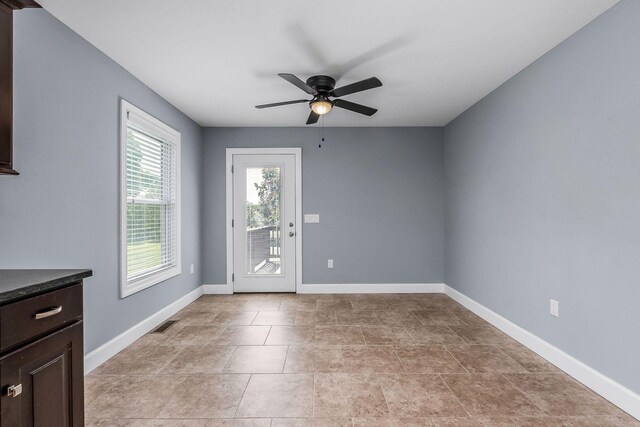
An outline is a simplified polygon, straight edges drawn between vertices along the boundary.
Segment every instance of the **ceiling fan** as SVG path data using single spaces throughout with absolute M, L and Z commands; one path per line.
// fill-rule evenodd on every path
M 336 81 L 331 77 L 323 75 L 319 75 L 313 76 L 307 79 L 306 83 L 294 75 L 287 73 L 279 73 L 278 75 L 287 81 L 314 97 L 310 100 L 304 99 L 259 105 L 255 107 L 259 109 L 301 103 L 308 103 L 312 111 L 311 111 L 306 123 L 307 125 L 316 123 L 321 115 L 328 113 L 334 106 L 370 116 L 376 113 L 377 109 L 340 99 L 332 99 L 382 86 L 382 82 L 377 78 L 373 77 L 335 89 L 334 88 Z

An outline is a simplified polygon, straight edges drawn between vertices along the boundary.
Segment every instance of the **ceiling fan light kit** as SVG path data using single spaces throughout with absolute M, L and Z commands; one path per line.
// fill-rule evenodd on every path
M 331 76 L 319 75 L 313 76 L 309 78 L 304 82 L 294 75 L 287 73 L 280 73 L 279 76 L 314 97 L 310 100 L 304 100 L 304 99 L 267 104 L 257 105 L 256 108 L 260 109 L 293 104 L 304 103 L 308 103 L 311 111 L 306 123 L 307 125 L 316 123 L 321 115 L 327 114 L 334 106 L 352 111 L 364 115 L 371 116 L 377 112 L 377 109 L 340 99 L 332 99 L 382 86 L 382 82 L 377 77 L 372 77 L 349 85 L 334 89 L 336 81 Z

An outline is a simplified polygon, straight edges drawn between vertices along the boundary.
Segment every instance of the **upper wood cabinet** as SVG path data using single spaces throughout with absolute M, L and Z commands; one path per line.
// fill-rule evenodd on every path
M 40 7 L 36 2 L 29 0 L 0 0 L 0 174 L 10 174 L 17 175 L 13 163 L 13 68 L 13 11 L 27 7 Z

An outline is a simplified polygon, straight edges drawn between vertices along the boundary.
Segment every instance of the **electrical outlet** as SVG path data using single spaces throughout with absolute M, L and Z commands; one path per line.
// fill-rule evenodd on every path
M 329 269 L 333 269 L 334 266 L 333 261 L 332 259 L 328 259 L 328 264 L 327 264 Z
M 190 267 L 190 273 L 193 274 L 194 274 L 194 264 L 191 264 Z
M 550 313 L 552 316 L 559 317 L 559 302 L 555 300 L 551 299 L 550 300 Z

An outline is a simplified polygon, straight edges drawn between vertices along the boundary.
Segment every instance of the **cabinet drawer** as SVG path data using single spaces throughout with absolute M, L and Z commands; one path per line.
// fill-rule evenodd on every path
M 82 318 L 82 306 L 83 300 L 81 283 L 69 287 L 0 307 L 0 351 L 1 351 L 27 341 L 44 333 L 61 327 Z

